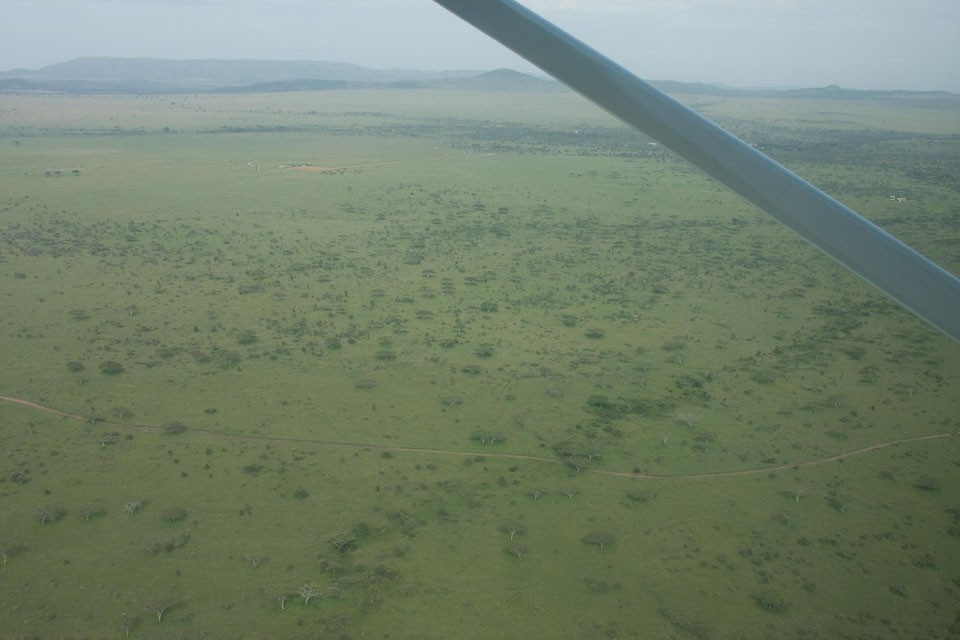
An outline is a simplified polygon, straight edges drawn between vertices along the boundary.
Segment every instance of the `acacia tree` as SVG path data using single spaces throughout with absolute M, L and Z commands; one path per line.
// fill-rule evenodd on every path
M 676 416 L 679 421 L 682 422 L 692 429 L 694 426 L 701 418 L 700 414 L 690 413 L 681 413 Z
M 156 615 L 159 623 L 162 622 L 162 615 L 168 610 L 178 605 L 179 601 L 174 599 L 167 598 L 163 599 L 157 599 L 146 602 L 141 606 L 142 610 L 152 613 Z
M 80 515 L 85 518 L 84 519 L 88 521 L 92 518 L 102 516 L 106 514 L 106 509 L 103 505 L 97 504 L 84 505 L 79 510 Z
M 173 523 L 185 520 L 188 514 L 185 509 L 178 507 L 163 509 L 159 515 L 159 519 L 166 522 Z
M 102 373 L 110 375 L 116 375 L 124 372 L 124 367 L 119 363 L 115 361 L 104 361 L 99 364 L 99 368 Z
M 125 637 L 129 637 L 131 631 L 137 627 L 141 621 L 140 617 L 125 612 L 121 614 L 118 626 L 119 630 L 124 631 Z
M 183 433 L 187 431 L 188 427 L 184 424 L 180 422 L 170 422 L 162 425 L 161 430 L 164 435 L 175 435 Z
M 99 441 L 101 448 L 105 448 L 109 444 L 114 444 L 120 441 L 120 436 L 119 432 L 114 431 L 112 432 L 105 432 L 100 436 Z
M 309 603 L 310 599 L 322 595 L 322 589 L 315 583 L 307 583 L 297 588 L 296 592 L 304 601 L 305 605 Z
M 527 548 L 522 545 L 518 544 L 510 544 L 503 552 L 516 556 L 518 559 L 522 559 L 522 555 L 527 552 Z
M 252 564 L 254 568 L 258 568 L 267 558 L 265 556 L 258 554 L 245 554 L 244 559 Z
M 470 437 L 471 441 L 478 442 L 482 444 L 495 444 L 498 442 L 503 443 L 506 441 L 506 437 L 500 433 L 480 432 L 475 432 Z
M 344 553 L 352 547 L 356 541 L 356 538 L 352 531 L 343 530 L 335 534 L 329 541 L 329 542 L 335 546 L 340 553 Z
M 2 555 L 2 560 L 4 565 L 7 564 L 8 560 L 21 554 L 29 550 L 30 549 L 26 545 L 13 543 L 14 544 L 0 544 L 0 555 Z
M 535 502 L 538 498 L 547 493 L 544 489 L 535 489 L 527 493 L 529 494 Z
M 598 532 L 592 532 L 581 538 L 581 541 L 586 544 L 594 544 L 600 547 L 601 552 L 604 548 L 604 547 L 615 542 L 616 538 L 613 533 L 600 531 Z
M 62 518 L 65 513 L 64 509 L 58 506 L 52 505 L 41 505 L 32 512 L 33 517 L 41 522 L 42 526 L 48 521 L 56 521 Z
M 500 525 L 500 530 L 510 533 L 510 541 L 514 540 L 515 535 L 526 535 L 526 528 L 520 523 L 514 520 L 506 520 Z

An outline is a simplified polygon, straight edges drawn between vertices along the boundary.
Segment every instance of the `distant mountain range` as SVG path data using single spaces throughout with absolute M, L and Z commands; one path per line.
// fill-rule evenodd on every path
M 407 69 L 372 69 L 341 62 L 312 61 L 228 60 L 170 60 L 139 58 L 85 57 L 51 65 L 36 70 L 16 69 L 0 72 L 0 92 L 45 92 L 79 94 L 158 94 L 223 92 L 246 93 L 382 88 L 443 89 L 490 91 L 535 91 L 546 92 L 569 91 L 566 87 L 554 81 L 506 69 L 490 71 L 468 70 L 426 71 Z M 960 95 L 945 92 L 877 91 L 861 91 L 832 86 L 821 88 L 785 90 L 743 90 L 709 84 L 654 80 L 653 85 L 668 93 L 744 97 L 770 97 L 832 99 L 917 98 L 960 105 Z
M 407 69 L 372 69 L 341 62 L 311 61 L 225 60 L 166 60 L 142 58 L 79 58 L 47 66 L 37 70 L 17 69 L 0 72 L 0 91 L 41 91 L 62 93 L 135 94 L 206 93 L 215 92 L 244 93 L 376 88 L 442 88 L 505 91 L 567 91 L 557 82 L 505 69 L 488 72 L 477 70 L 426 71 Z
M 435 72 L 405 69 L 376 70 L 342 62 L 310 61 L 231 60 L 206 59 L 196 60 L 174 60 L 139 58 L 86 57 L 47 66 L 37 70 L 16 69 L 0 73 L 0 79 L 16 78 L 40 83 L 70 81 L 80 81 L 148 89 L 188 88 L 194 91 L 204 91 L 262 83 L 293 80 L 331 80 L 367 83 L 377 83 L 431 79 L 477 75 L 483 71 L 451 71 Z

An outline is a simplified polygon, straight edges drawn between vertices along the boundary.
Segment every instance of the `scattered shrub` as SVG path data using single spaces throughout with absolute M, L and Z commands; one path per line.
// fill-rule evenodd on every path
M 188 514 L 185 509 L 178 507 L 168 508 L 161 511 L 159 515 L 160 520 L 173 523 L 185 520 Z
M 756 605 L 765 611 L 775 613 L 783 613 L 788 607 L 788 602 L 778 593 L 772 590 L 766 590 L 754 595 Z
M 112 375 L 119 374 L 124 371 L 124 367 L 120 363 L 113 361 L 104 361 L 99 364 L 99 368 L 102 373 Z
M 165 423 L 162 427 L 162 433 L 165 435 L 174 435 L 183 433 L 187 431 L 187 426 L 180 422 L 171 422 Z

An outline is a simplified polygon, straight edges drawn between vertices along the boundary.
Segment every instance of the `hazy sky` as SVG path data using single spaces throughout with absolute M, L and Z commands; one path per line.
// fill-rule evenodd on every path
M 736 86 L 805 87 L 835 84 L 850 88 L 948 90 L 960 93 L 960 0 L 528 0 L 525 4 L 645 79 L 724 83 Z M 504 66 L 529 72 L 532 67 L 428 0 L 0 0 L 0 23 L 5 26 L 0 45 L 0 69 L 33 68 L 82 56 L 137 56 L 161 58 L 243 58 L 337 60 L 376 68 L 403 67 L 425 69 L 490 69 Z

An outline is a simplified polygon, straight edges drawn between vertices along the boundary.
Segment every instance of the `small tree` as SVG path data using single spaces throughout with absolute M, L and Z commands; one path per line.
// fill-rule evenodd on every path
M 285 609 L 285 603 L 293 594 L 288 591 L 286 592 L 280 592 L 275 596 L 280 605 L 282 610 Z
M 691 430 L 694 426 L 701 418 L 700 414 L 688 413 L 681 413 L 677 415 L 677 419 L 681 422 L 685 423 Z
M 782 613 L 788 608 L 789 604 L 778 592 L 771 590 L 765 590 L 753 596 L 756 604 L 763 610 L 774 613 Z
M 568 499 L 571 499 L 580 492 L 578 489 L 571 487 L 565 487 L 560 489 L 560 492 L 568 497 Z
M 216 364 L 223 369 L 229 369 L 241 363 L 242 357 L 238 352 L 231 350 L 223 349 L 216 352 Z
M 307 583 L 297 588 L 296 592 L 304 601 L 305 606 L 313 598 L 322 595 L 322 589 L 315 583 Z
M 581 538 L 582 542 L 586 544 L 594 544 L 600 547 L 601 552 L 604 548 L 604 547 L 615 542 L 616 538 L 614 534 L 609 532 L 592 532 Z
M 65 514 L 65 510 L 59 506 L 51 505 L 41 505 L 32 512 L 33 517 L 41 522 L 42 525 L 49 521 L 56 521 L 62 518 Z
M 120 374 L 124 371 L 124 367 L 119 363 L 115 361 L 104 361 L 99 364 L 99 368 L 102 373 L 110 375 Z
M 518 559 L 522 559 L 522 555 L 528 550 L 522 545 L 518 544 L 510 544 L 503 552 L 516 556 Z
M 87 521 L 94 517 L 99 517 L 106 514 L 106 509 L 103 505 L 97 504 L 84 505 L 79 510 L 79 514 Z
M 850 505 L 850 499 L 846 496 L 837 495 L 833 496 L 830 496 L 826 498 L 828 505 L 842 515 L 845 515 L 846 508 Z
M 120 615 L 120 620 L 118 624 L 118 629 L 124 632 L 125 637 L 129 637 L 131 631 L 135 629 L 141 623 L 141 617 L 124 612 Z
M 526 530 L 523 524 L 513 520 L 505 520 L 500 526 L 500 530 L 510 533 L 510 541 L 514 540 L 515 535 L 526 535 Z
M 328 541 L 334 546 L 335 546 L 340 553 L 344 553 L 350 549 L 354 545 L 356 538 L 352 531 L 339 531 Z
M 105 448 L 109 444 L 114 444 L 120 441 L 120 433 L 115 431 L 111 432 L 105 432 L 100 436 L 99 441 L 101 448 Z
M 3 564 L 6 565 L 9 559 L 11 559 L 24 553 L 30 549 L 27 546 L 22 544 L 10 543 L 12 544 L 0 544 L 0 554 L 2 557 Z
M 244 559 L 252 564 L 254 568 L 258 568 L 265 560 L 266 562 L 267 557 L 259 554 L 245 554 Z
M 502 443 L 506 441 L 506 437 L 500 433 L 484 432 L 475 432 L 470 437 L 471 441 L 478 442 L 482 444 L 494 444 L 498 442 Z
M 935 476 L 927 474 L 921 476 L 914 482 L 913 486 L 918 489 L 933 492 L 941 491 L 942 485 L 939 479 Z
M 487 343 L 483 343 L 474 351 L 474 355 L 480 358 L 489 358 L 493 356 L 494 352 L 494 345 Z
M 162 425 L 162 433 L 166 435 L 174 435 L 183 433 L 187 431 L 187 426 L 180 422 L 170 422 Z
M 544 489 L 535 489 L 527 493 L 529 494 L 535 502 L 539 498 L 547 493 Z
M 188 514 L 185 509 L 178 507 L 164 509 L 160 512 L 159 517 L 162 521 L 173 523 L 185 520 Z
M 113 409 L 113 413 L 120 419 L 122 420 L 126 418 L 132 417 L 132 412 L 127 408 L 122 406 L 118 406 Z
M 133 515 L 138 512 L 143 505 L 143 501 L 139 500 L 132 500 L 125 503 L 124 508 L 124 512 L 129 515 Z
M 771 521 L 781 524 L 786 527 L 791 527 L 794 521 L 794 514 L 789 511 L 785 510 L 771 516 Z
M 162 617 L 165 612 L 179 604 L 179 601 L 174 599 L 165 598 L 148 601 L 141 606 L 142 610 L 152 613 L 157 616 L 158 623 L 162 622 Z

